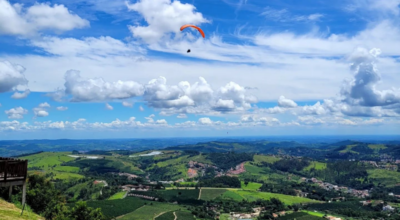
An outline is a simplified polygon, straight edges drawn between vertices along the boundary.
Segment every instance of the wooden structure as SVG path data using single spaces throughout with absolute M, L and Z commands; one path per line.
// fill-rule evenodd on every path
M 12 190 L 12 186 L 22 186 L 23 188 L 22 199 L 22 205 L 24 205 L 26 200 L 26 182 L 28 166 L 28 161 L 27 160 L 23 160 L 12 158 L 6 158 L 0 157 L 0 187 L 9 187 L 9 197 L 11 196 Z

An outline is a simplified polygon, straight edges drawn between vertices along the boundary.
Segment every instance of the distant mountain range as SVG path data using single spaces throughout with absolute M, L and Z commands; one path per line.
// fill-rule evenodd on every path
M 141 151 L 155 149 L 193 150 L 205 152 L 222 152 L 231 151 L 244 152 L 249 151 L 259 153 L 288 153 L 298 155 L 304 155 L 312 153 L 314 156 L 323 155 L 330 153 L 342 155 L 343 154 L 368 153 L 381 151 L 384 152 L 400 153 L 400 147 L 398 151 L 396 146 L 400 144 L 400 136 L 350 136 L 323 136 L 277 136 L 275 137 L 253 137 L 211 138 L 170 138 L 148 139 L 115 139 L 81 140 L 66 139 L 54 140 L 28 140 L 0 141 L 0 156 L 6 157 L 42 151 L 71 151 L 75 150 L 82 151 L 88 151 L 99 150 L 103 151 L 118 150 Z M 386 147 L 371 149 L 367 147 L 370 145 L 376 145 L 381 143 Z

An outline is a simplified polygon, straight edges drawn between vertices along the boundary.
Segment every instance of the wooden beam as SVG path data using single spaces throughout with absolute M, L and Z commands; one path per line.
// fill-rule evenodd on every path
M 26 201 L 26 182 L 25 180 L 23 185 L 22 200 L 22 205 L 24 205 Z

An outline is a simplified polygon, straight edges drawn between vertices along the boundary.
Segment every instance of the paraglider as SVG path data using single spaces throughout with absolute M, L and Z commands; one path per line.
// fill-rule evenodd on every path
M 181 26 L 180 31 L 182 31 L 187 28 L 190 27 L 197 29 L 199 31 L 203 38 L 205 38 L 205 36 L 204 31 L 200 28 L 194 25 L 188 24 Z M 187 53 L 190 53 L 190 49 L 189 50 L 188 48 Z

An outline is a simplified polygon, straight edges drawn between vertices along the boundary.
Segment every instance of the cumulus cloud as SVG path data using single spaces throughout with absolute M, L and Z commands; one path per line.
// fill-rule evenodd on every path
M 280 96 L 278 100 L 278 106 L 281 107 L 286 108 L 290 108 L 297 107 L 297 105 L 293 100 L 285 98 L 284 96 Z
M 107 110 L 113 110 L 113 108 L 110 104 L 106 103 L 105 106 Z
M 25 85 L 29 82 L 28 81 L 23 74 L 25 70 L 25 68 L 19 65 L 16 65 L 11 63 L 7 61 L 0 61 L 0 93 L 8 92 L 20 85 Z
M 279 125 L 280 123 L 280 121 L 279 120 L 275 118 L 262 116 L 256 115 L 242 115 L 240 121 L 244 123 L 251 123 L 255 125 L 266 125 L 270 126 L 275 125 Z
M 35 115 L 35 119 L 37 117 L 45 117 L 49 115 L 48 110 L 49 107 L 50 109 L 50 105 L 47 102 L 43 103 L 42 103 L 38 105 L 39 106 L 33 109 Z
M 144 118 L 148 120 L 146 121 L 149 123 L 154 123 L 154 119 L 152 119 L 156 116 L 153 114 L 152 114 L 149 116 Z
M 209 118 L 202 118 L 198 119 L 199 124 L 204 125 L 209 125 L 213 123 L 211 119 Z
M 351 68 L 355 71 L 355 75 L 353 79 L 345 83 L 341 90 L 341 94 L 344 98 L 344 101 L 350 104 L 355 105 L 367 106 L 371 107 L 376 106 L 385 106 L 400 103 L 400 89 L 396 89 L 384 90 L 381 91 L 376 88 L 376 85 L 381 81 L 381 77 L 375 65 L 376 56 L 380 54 L 380 50 L 376 49 L 369 51 L 364 48 L 358 48 L 350 55 L 349 60 L 352 64 Z
M 191 4 L 186 3 L 184 4 L 179 1 L 163 0 L 140 0 L 133 4 L 126 2 L 127 7 L 131 11 L 135 11 L 141 15 L 148 25 L 146 26 L 129 26 L 130 31 L 132 32 L 133 36 L 141 39 L 147 43 L 155 43 L 162 39 L 165 36 L 171 33 L 180 34 L 179 27 L 185 24 L 189 24 L 198 25 L 209 22 L 201 13 L 195 12 L 196 8 Z
M 17 3 L 11 5 L 8 0 L 0 0 L 0 34 L 28 36 L 44 30 L 52 30 L 58 32 L 63 31 L 67 31 L 78 28 L 89 27 L 89 21 L 81 18 L 77 15 L 72 13 L 63 5 L 58 5 L 56 4 L 52 6 L 45 3 L 36 3 L 28 8 L 24 8 L 23 4 Z
M 24 114 L 27 114 L 28 112 L 29 111 L 21 107 L 15 107 L 17 108 L 13 108 L 5 111 L 6 115 L 7 113 L 8 118 L 13 119 L 22 119 Z
M 29 89 L 25 90 L 25 91 L 21 93 L 19 92 L 15 92 L 11 97 L 11 98 L 16 99 L 23 99 L 27 97 L 30 93 L 30 90 Z
M 132 108 L 134 104 L 135 103 L 124 101 L 122 103 L 123 106 Z
M 314 119 L 314 116 L 324 116 L 331 115 L 337 117 L 343 117 L 347 116 L 356 117 L 396 117 L 400 116 L 400 89 L 396 88 L 381 90 L 377 89 L 377 85 L 381 82 L 381 77 L 378 71 L 377 66 L 378 56 L 382 51 L 376 48 L 369 50 L 362 48 L 356 48 L 353 53 L 347 56 L 347 61 L 351 63 L 350 70 L 355 73 L 350 79 L 345 80 L 341 88 L 339 96 L 328 99 L 324 99 L 323 102 L 318 101 L 313 105 L 298 106 L 295 102 L 282 96 L 279 98 L 277 107 L 265 109 L 257 109 L 257 113 L 268 113 L 266 114 L 281 113 L 288 111 L 295 115 L 315 115 L 312 117 L 307 117 L 299 119 L 312 119 L 308 124 L 323 124 L 321 120 Z M 353 124 L 344 120 L 342 124 Z M 290 111 L 284 108 L 291 108 Z
M 60 111 L 64 111 L 68 110 L 68 107 L 60 106 L 56 108 L 56 109 Z
M 166 77 L 160 77 L 151 81 L 146 86 L 146 91 L 144 95 L 144 100 L 146 100 L 149 106 L 156 108 L 163 109 L 163 114 L 168 115 L 178 113 L 212 113 L 210 110 L 217 112 L 227 112 L 244 111 L 251 108 L 251 104 L 257 102 L 256 98 L 247 94 L 245 88 L 233 82 L 229 82 L 225 86 L 221 87 L 217 90 L 213 90 L 206 80 L 200 76 L 199 81 L 191 85 L 188 81 L 183 81 L 176 85 L 171 86 L 167 85 Z
M 147 105 L 154 108 L 164 110 L 165 115 L 179 113 L 203 113 L 212 110 L 215 112 L 227 112 L 244 111 L 250 109 L 252 103 L 256 103 L 257 99 L 253 96 L 248 94 L 246 89 L 234 82 L 230 82 L 215 91 L 202 76 L 197 83 L 191 84 L 186 81 L 182 81 L 175 85 L 168 85 L 165 77 L 160 76 L 159 78 L 151 80 L 146 84 L 141 84 L 134 81 L 127 81 L 107 82 L 101 78 L 87 79 L 83 79 L 80 75 L 78 71 L 71 70 L 66 73 L 65 79 L 64 90 L 59 90 L 51 95 L 56 101 L 60 101 L 64 97 L 70 97 L 70 102 L 80 102 L 103 101 L 118 99 L 126 99 L 139 96 L 142 96 Z M 127 101 L 123 101 L 123 106 L 129 106 Z
M 68 95 L 72 95 L 72 99 L 70 101 L 74 102 L 95 101 L 100 101 L 116 99 L 124 99 L 138 96 L 143 95 L 144 91 L 143 86 L 136 82 L 132 81 L 127 81 L 107 82 L 101 78 L 87 79 L 83 79 L 80 75 L 79 71 L 70 70 L 65 73 L 65 93 Z

